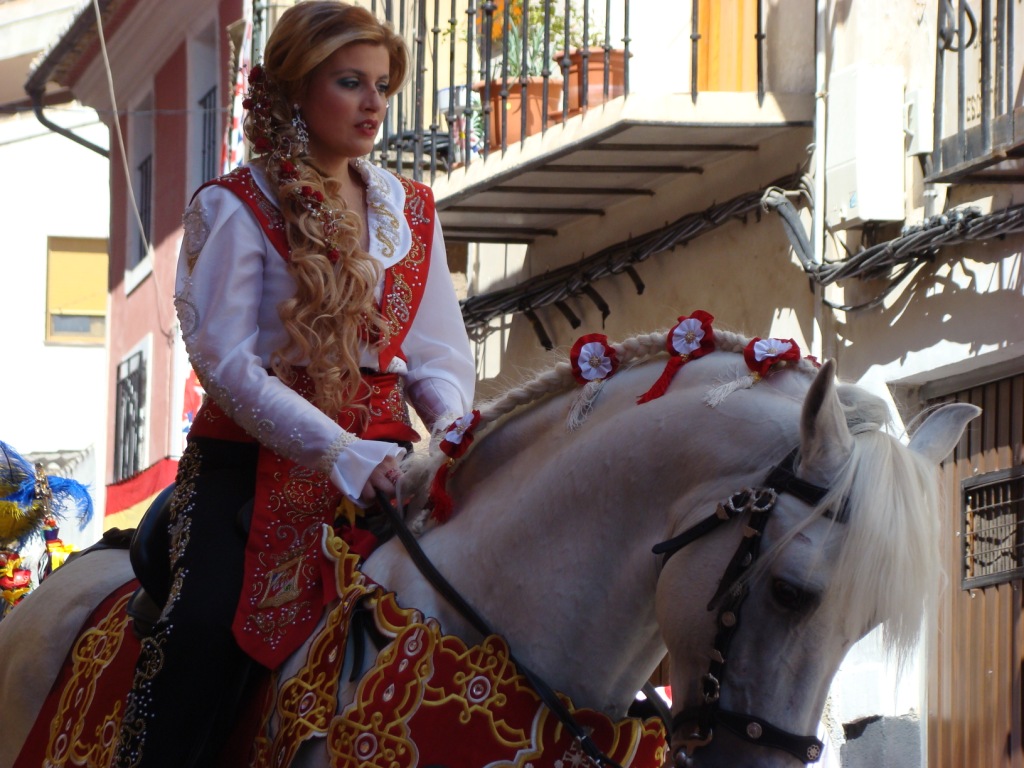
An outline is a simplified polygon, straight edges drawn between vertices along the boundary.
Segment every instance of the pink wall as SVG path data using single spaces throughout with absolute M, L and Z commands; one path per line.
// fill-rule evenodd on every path
M 171 414 L 175 387 L 182 385 L 174 377 L 173 356 L 177 333 L 173 303 L 174 279 L 181 233 L 181 216 L 192 190 L 186 190 L 188 137 L 188 60 L 185 30 L 180 30 L 181 43 L 153 75 L 155 118 L 154 126 L 155 160 L 154 172 L 153 271 L 127 295 L 125 291 L 125 258 L 128 228 L 127 191 L 120 160 L 111 157 L 110 322 L 108 407 L 111 414 L 106 483 L 112 482 L 113 472 L 117 366 L 148 333 L 153 337 L 147 405 L 148 464 L 155 464 L 170 454 L 172 444 L 177 445 L 180 414 Z M 222 103 L 228 104 L 232 85 L 229 81 L 230 53 L 225 26 L 242 16 L 242 0 L 222 0 L 219 5 L 221 40 Z M 127 120 L 122 117 L 122 133 L 129 140 Z M 113 136 L 110 146 L 117 146 Z

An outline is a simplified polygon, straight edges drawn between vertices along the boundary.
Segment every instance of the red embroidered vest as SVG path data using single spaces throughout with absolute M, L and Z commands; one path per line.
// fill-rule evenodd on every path
M 323 525 L 333 523 L 342 496 L 324 474 L 301 466 L 262 447 L 258 459 L 253 518 L 246 547 L 244 586 L 232 627 L 237 641 L 244 651 L 267 668 L 277 668 L 312 633 L 326 605 L 336 596 L 330 579 L 326 589 L 322 578 L 323 558 L 320 546 Z M 394 358 L 404 359 L 401 347 L 422 300 L 427 276 L 433 232 L 434 209 L 431 191 L 424 185 L 399 178 L 406 193 L 405 215 L 413 236 L 410 250 L 400 261 L 385 270 L 380 311 L 387 326 L 387 339 L 377 355 L 380 373 L 364 374 L 362 393 L 370 409 L 370 422 L 363 428 L 355 411 L 347 409 L 338 416 L 338 425 L 364 439 L 418 440 L 419 436 L 410 425 L 400 375 L 386 372 Z M 247 204 L 278 253 L 287 261 L 290 257 L 283 216 L 257 185 L 249 169 L 243 167 L 209 183 L 227 188 Z M 209 437 L 250 442 L 254 439 L 227 417 L 212 399 L 207 398 L 196 417 L 188 437 Z M 310 378 L 300 371 L 291 387 L 309 400 L 314 390 Z

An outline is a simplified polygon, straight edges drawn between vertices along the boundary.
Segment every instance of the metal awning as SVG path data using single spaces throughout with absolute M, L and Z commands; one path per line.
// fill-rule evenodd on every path
M 654 196 L 656 188 L 682 175 L 692 176 L 697 185 L 710 167 L 730 155 L 755 155 L 767 140 L 787 131 L 807 132 L 813 121 L 812 95 L 768 96 L 760 106 L 754 93 L 702 93 L 695 104 L 689 95 L 651 96 L 636 94 L 617 99 L 512 146 L 503 155 L 499 151 L 439 178 L 432 184 L 438 210 L 443 212 L 444 233 L 448 241 L 530 243 L 541 237 L 556 235 L 561 228 L 581 218 L 605 216 L 615 205 L 630 199 Z

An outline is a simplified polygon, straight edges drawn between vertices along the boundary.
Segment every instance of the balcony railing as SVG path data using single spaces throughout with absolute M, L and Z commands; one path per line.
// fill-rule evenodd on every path
M 1015 58 L 1015 0 L 982 0 L 979 7 L 977 0 L 940 0 L 938 18 L 934 126 L 935 145 L 931 160 L 930 181 L 1020 181 L 1024 176 L 1024 109 L 1017 106 L 1022 63 Z
M 410 81 L 393 99 L 374 160 L 410 177 L 429 181 L 507 149 L 610 100 L 630 94 L 631 0 L 371 0 L 371 11 L 388 20 L 409 43 L 413 63 Z M 703 90 L 756 90 L 760 104 L 764 100 L 766 41 L 763 0 L 745 0 L 726 11 L 706 0 L 693 0 L 690 11 L 670 17 L 686 20 L 681 35 L 690 41 L 689 61 L 678 62 L 689 66 L 690 94 L 694 102 Z M 729 70 L 742 69 L 743 87 L 720 86 L 709 73 L 722 69 L 712 55 L 729 56 Z M 272 2 L 256 3 L 256 40 L 264 39 Z
M 629 26 L 629 0 L 524 0 L 499 0 L 492 2 L 453 0 L 444 10 L 439 0 L 419 0 L 406 6 L 374 2 L 372 9 L 389 20 L 410 42 L 414 65 L 410 84 L 396 97 L 391 118 L 378 149 L 379 162 L 419 178 L 445 173 L 488 156 L 585 111 L 595 103 L 628 94 Z

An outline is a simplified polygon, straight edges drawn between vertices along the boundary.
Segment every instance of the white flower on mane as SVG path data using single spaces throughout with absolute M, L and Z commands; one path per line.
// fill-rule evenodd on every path
M 613 365 L 610 357 L 605 354 L 605 346 L 599 342 L 590 342 L 582 346 L 579 356 L 579 366 L 582 377 L 590 381 L 603 379 L 611 373 Z
M 704 333 L 700 320 L 695 318 L 688 318 L 677 325 L 672 334 L 672 345 L 674 350 L 682 355 L 688 355 L 700 348 Z
M 762 339 L 754 343 L 754 352 L 756 360 L 761 361 L 765 360 L 766 358 L 779 356 L 791 349 L 792 343 L 778 339 L 770 338 L 768 339 Z
M 466 431 L 472 426 L 473 414 L 469 413 L 460 417 L 453 423 L 451 428 L 445 434 L 444 439 L 450 443 L 455 444 L 460 444 Z

